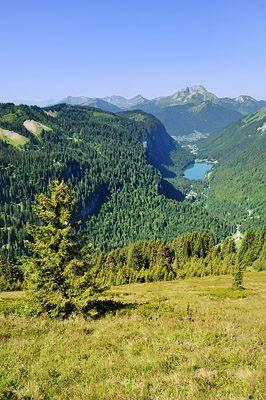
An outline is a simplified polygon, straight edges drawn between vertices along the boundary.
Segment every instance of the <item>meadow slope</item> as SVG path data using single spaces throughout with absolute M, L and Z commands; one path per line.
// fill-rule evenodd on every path
M 266 294 L 266 272 L 249 272 L 244 275 L 245 291 L 230 291 L 232 278 L 228 276 L 197 278 L 167 282 L 136 284 L 115 287 L 106 294 L 107 298 L 119 301 L 116 314 L 110 312 L 98 319 L 88 318 L 74 318 L 62 321 L 36 317 L 25 317 L 19 311 L 24 302 L 23 293 L 1 293 L 0 298 L 0 307 L 2 314 L 0 321 L 0 355 L 1 361 L 0 399 L 145 399 L 264 399 L 266 395 L 266 358 L 265 354 L 266 332 L 265 312 Z M 139 303 L 132 306 L 125 304 Z

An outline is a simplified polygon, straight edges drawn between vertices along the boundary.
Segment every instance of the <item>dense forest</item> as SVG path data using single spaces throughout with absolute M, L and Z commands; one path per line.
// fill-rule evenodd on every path
M 1 104 L 0 109 L 0 186 L 0 252 L 5 260 L 9 256 L 11 260 L 18 261 L 25 252 L 24 240 L 28 238 L 26 223 L 36 223 L 36 217 L 32 211 L 35 195 L 42 192 L 47 193 L 48 183 L 55 179 L 64 179 L 70 189 L 74 188 L 80 212 L 78 218 L 83 217 L 83 226 L 87 227 L 93 245 L 104 251 L 126 246 L 139 240 L 153 240 L 160 239 L 171 241 L 180 234 L 194 231 L 209 232 L 216 243 L 231 233 L 234 229 L 231 224 L 184 200 L 187 183 L 173 186 L 166 179 L 182 176 L 182 167 L 192 161 L 194 157 L 179 146 L 168 136 L 162 124 L 154 117 L 141 111 L 136 111 L 114 114 L 91 108 L 61 104 L 47 109 L 9 104 Z
M 198 142 L 198 153 L 200 157 L 218 160 L 218 163 L 211 170 L 205 183 L 204 196 L 201 200 L 203 205 L 216 214 L 229 221 L 241 224 L 241 230 L 244 232 L 251 227 L 256 230 L 262 228 L 266 220 L 266 190 L 265 182 L 266 160 L 266 108 L 264 107 L 255 113 L 245 117 L 238 121 L 231 124 L 227 127 L 205 140 Z
M 196 232 L 181 235 L 176 238 L 170 243 L 159 239 L 151 241 L 139 241 L 134 244 L 130 244 L 127 248 L 117 249 L 106 254 L 100 254 L 95 261 L 95 272 L 97 275 L 97 281 L 102 284 L 117 285 L 135 282 L 149 282 L 163 280 L 170 280 L 179 278 L 198 277 L 213 275 L 234 274 L 237 265 L 240 264 L 244 269 L 252 264 L 257 271 L 266 270 L 266 225 L 260 230 L 256 232 L 252 229 L 248 230 L 238 253 L 236 247 L 234 239 L 226 238 L 224 242 L 214 247 L 213 239 L 209 234 Z
M 131 243 L 126 247 L 113 250 L 107 253 L 97 252 L 90 261 L 90 275 L 94 277 L 96 285 L 103 286 L 118 285 L 137 282 L 141 283 L 148 282 L 178 279 L 178 278 L 199 277 L 214 275 L 235 274 L 240 266 L 242 271 L 251 266 L 258 271 L 266 270 L 266 224 L 263 229 L 255 232 L 252 228 L 248 230 L 241 244 L 239 251 L 237 251 L 234 239 L 227 238 L 220 244 L 215 246 L 212 237 L 206 233 L 194 232 L 180 235 L 171 242 L 157 239 L 149 241 L 143 240 Z M 0 256 L 0 290 L 19 290 L 24 287 L 24 278 L 23 267 L 16 266 L 9 258 L 5 261 Z

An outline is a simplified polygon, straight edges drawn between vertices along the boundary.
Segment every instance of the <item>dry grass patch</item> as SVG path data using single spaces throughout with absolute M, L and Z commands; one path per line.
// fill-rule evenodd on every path
M 47 115 L 55 118 L 55 116 L 56 118 L 58 113 L 56 111 L 48 110 L 50 111 L 43 110 L 46 115 Z
M 17 147 L 18 146 L 22 146 L 26 144 L 29 140 L 29 139 L 15 132 L 0 128 L 0 138 L 7 143 Z
M 23 126 L 30 132 L 37 136 L 44 130 L 45 131 L 51 131 L 52 129 L 41 123 L 37 122 L 33 120 L 26 120 L 25 122 L 24 120 Z

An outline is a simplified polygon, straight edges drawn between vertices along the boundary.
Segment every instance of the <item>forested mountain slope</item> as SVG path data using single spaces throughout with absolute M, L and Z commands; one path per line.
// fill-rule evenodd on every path
M 196 230 L 210 232 L 216 241 L 226 236 L 232 229 L 230 225 L 210 215 L 201 208 L 177 200 L 180 196 L 179 191 L 173 188 L 169 192 L 169 187 L 154 164 L 167 176 L 170 167 L 180 169 L 194 157 L 182 149 L 166 134 L 162 124 L 152 116 L 141 112 L 135 112 L 115 115 L 98 109 L 62 104 L 44 109 L 3 103 L 0 107 L 0 127 L 4 133 L 0 138 L 0 226 L 1 254 L 18 257 L 22 254 L 26 235 L 25 227 L 27 222 L 36 222 L 32 207 L 35 194 L 42 192 L 47 194 L 48 183 L 55 179 L 64 179 L 70 188 L 74 188 L 79 204 L 79 216 L 83 217 L 93 244 L 104 250 L 108 250 L 126 245 L 139 239 L 163 238 L 170 241 L 179 234 Z M 24 138 L 24 142 L 18 141 L 13 132 Z
M 156 108 L 152 111 L 156 117 L 161 120 L 170 134 L 177 137 L 180 141 L 180 137 L 184 137 L 196 131 L 205 134 L 211 134 L 232 122 L 239 119 L 242 115 L 238 112 L 224 107 L 218 104 L 215 104 L 209 101 L 205 101 L 201 103 L 194 102 L 162 108 Z M 147 111 L 145 106 L 141 108 L 145 111 Z
M 252 146 L 265 138 L 266 126 L 266 107 L 263 107 L 258 111 L 239 120 L 233 123 L 206 139 L 199 142 L 197 145 L 200 154 L 205 154 L 221 161 L 227 159 L 231 158 L 234 154 L 238 154 L 241 150 L 246 150 Z
M 209 186 L 207 192 L 207 207 L 222 216 L 232 221 L 236 221 L 242 224 L 243 231 L 248 227 L 261 228 L 266 221 L 266 187 L 265 182 L 266 160 L 266 106 L 258 111 L 232 124 L 205 140 L 198 143 L 198 152 L 201 156 L 220 161 L 211 171 L 209 175 Z

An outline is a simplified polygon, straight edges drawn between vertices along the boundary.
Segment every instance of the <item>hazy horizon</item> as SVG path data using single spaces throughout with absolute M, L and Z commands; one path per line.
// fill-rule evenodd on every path
M 151 98 L 149 98 L 145 96 L 143 96 L 142 93 L 137 93 L 131 97 L 125 97 L 118 93 L 110 93 L 110 94 L 100 98 L 101 97 L 94 97 L 89 95 L 91 94 L 82 94 L 74 96 L 71 95 L 73 94 L 67 94 L 61 98 L 48 98 L 36 99 L 38 98 L 32 99 L 25 99 L 27 98 L 21 99 L 13 99 L 14 102 L 17 103 L 20 101 L 34 102 L 33 101 L 40 103 L 50 101 L 60 101 L 68 97 L 84 97 L 98 99 L 103 99 L 107 97 L 116 96 L 120 96 L 128 100 L 138 96 L 138 95 L 142 95 L 144 98 L 148 100 L 152 100 L 156 98 L 157 97 L 164 97 L 170 96 L 183 89 L 187 88 L 187 85 L 186 87 L 180 88 L 165 95 L 158 96 Z M 249 95 L 250 94 L 244 93 L 240 93 L 239 95 L 234 97 L 235 98 L 242 96 L 249 96 L 253 98 L 258 101 L 262 100 L 266 100 L 264 99 L 259 99 Z M 216 95 L 218 94 L 212 92 L 206 88 L 205 88 L 207 91 L 215 95 L 219 98 L 221 97 Z M 230 96 L 224 96 L 224 98 L 230 98 Z M 191 85 L 194 86 L 204 86 L 202 85 Z
M 148 0 L 144 2 L 139 0 L 129 4 L 120 0 L 109 1 L 105 0 L 98 4 L 82 0 L 75 3 L 59 0 L 55 2 L 36 3 L 32 0 L 22 2 L 15 0 L 11 3 L 4 2 L 1 8 L 3 19 L 0 27 L 3 57 L 0 78 L 1 92 L 0 101 L 63 99 L 67 96 L 105 97 L 115 95 L 131 98 L 139 94 L 148 99 L 170 95 L 183 88 L 201 84 L 210 92 L 219 97 L 237 97 L 241 95 L 247 95 L 259 100 L 266 99 L 266 83 L 264 69 L 266 58 L 265 49 L 266 27 L 263 19 L 266 14 L 266 3 L 262 0 L 247 1 L 243 0 L 216 2 L 209 0 L 183 2 L 170 0 L 164 2 Z

